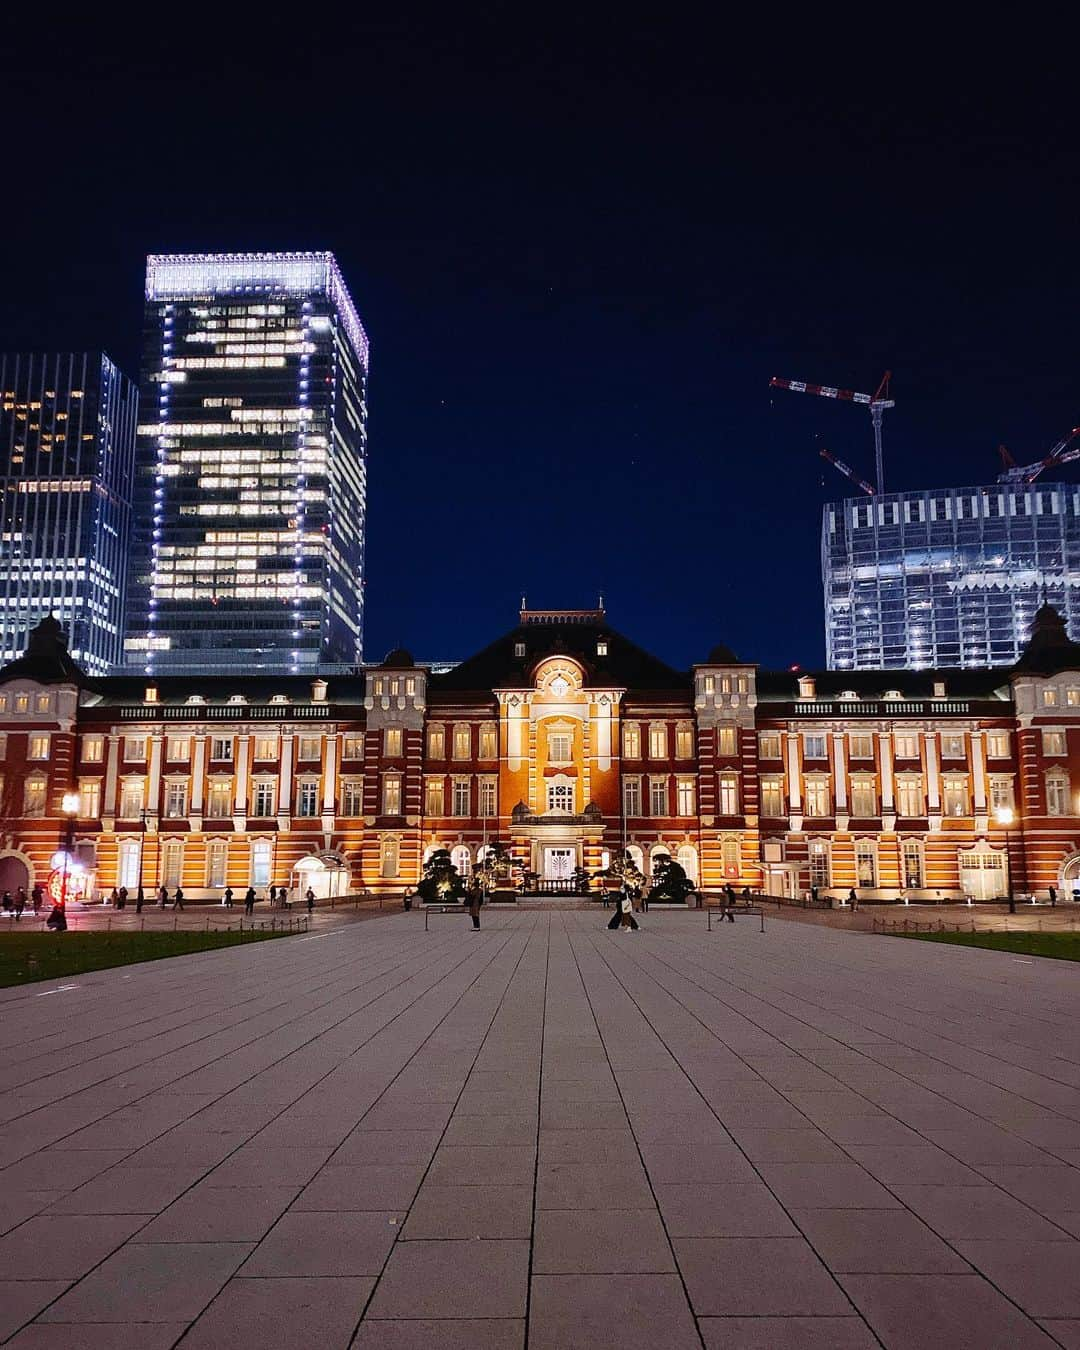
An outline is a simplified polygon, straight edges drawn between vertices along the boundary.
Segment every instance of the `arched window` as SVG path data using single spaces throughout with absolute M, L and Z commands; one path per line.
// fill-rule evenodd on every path
M 661 857 L 671 858 L 671 851 L 666 845 L 658 844 L 651 847 L 649 858 L 649 871 L 650 875 L 654 873 L 657 859 Z
M 471 730 L 468 723 L 454 723 L 453 731 L 452 758 L 459 760 L 466 760 L 471 758 Z
M 43 817 L 45 813 L 47 790 L 47 781 L 44 776 L 34 775 L 24 780 L 24 806 L 23 813 L 25 817 L 32 818 Z
M 697 852 L 693 845 L 684 844 L 679 847 L 677 855 L 677 861 L 684 870 L 689 880 L 697 884 L 698 878 L 698 857 Z
M 423 862 L 426 866 L 432 855 L 443 846 L 435 841 L 425 847 L 423 855 Z
M 124 840 L 119 844 L 118 857 L 117 885 L 126 887 L 133 891 L 140 885 L 140 878 L 139 874 L 141 855 L 140 843 L 136 840 Z
M 630 858 L 639 871 L 644 874 L 645 868 L 645 864 L 643 851 L 640 846 L 633 844 L 628 844 L 625 852 L 629 854 Z
M 471 870 L 471 856 L 469 848 L 460 843 L 451 850 L 451 861 L 462 878 L 467 878 Z
M 568 814 L 573 814 L 575 806 L 574 787 L 572 780 L 560 775 L 549 782 L 547 789 L 547 811 L 552 812 L 564 812 Z
M 183 862 L 183 841 L 173 839 L 165 842 L 162 847 L 162 857 L 161 884 L 171 889 L 181 886 Z
M 271 880 L 272 842 L 268 839 L 257 839 L 252 841 L 251 848 L 251 884 L 256 887 L 269 885 Z

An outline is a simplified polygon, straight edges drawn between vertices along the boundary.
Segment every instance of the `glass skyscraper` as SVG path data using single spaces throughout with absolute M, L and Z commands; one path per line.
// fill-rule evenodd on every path
M 334 670 L 356 665 L 362 658 L 363 586 L 366 495 L 366 424 L 367 338 L 332 253 L 150 255 L 147 263 L 143 371 L 126 663 L 153 672 Z
M 823 512 L 822 559 L 828 667 L 838 669 L 1009 666 L 1016 661 L 1029 638 L 1033 615 L 1045 597 L 1062 615 L 1072 638 L 1080 640 L 1080 486 L 1041 482 L 1029 486 L 1010 484 L 901 493 L 829 503 Z
M 101 351 L 84 353 L 0 355 L 0 661 L 14 660 L 26 648 L 30 631 L 45 617 L 53 614 L 66 632 L 70 653 L 89 674 L 102 674 L 122 661 L 125 586 L 130 539 L 137 400 L 135 387 Z

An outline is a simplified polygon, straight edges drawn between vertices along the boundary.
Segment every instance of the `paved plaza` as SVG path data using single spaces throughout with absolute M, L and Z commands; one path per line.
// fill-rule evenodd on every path
M 640 934 L 605 932 L 603 910 L 486 911 L 478 934 L 463 915 L 395 914 L 272 942 L 0 991 L 0 1343 L 23 1350 L 286 1350 L 638 1350 L 760 1350 L 1080 1347 L 1080 1050 L 1076 964 L 879 937 L 780 918 L 706 930 L 702 912 L 645 914 Z

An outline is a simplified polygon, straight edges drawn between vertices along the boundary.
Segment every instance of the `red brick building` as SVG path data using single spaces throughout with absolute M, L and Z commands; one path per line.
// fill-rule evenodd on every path
M 1041 609 L 1027 651 L 1014 669 L 796 674 L 764 671 L 719 646 L 690 671 L 676 671 L 610 627 L 603 611 L 522 611 L 517 626 L 450 671 L 434 674 L 401 650 L 359 675 L 310 680 L 293 676 L 89 678 L 73 663 L 52 620 L 40 625 L 25 656 L 0 670 L 0 741 L 5 763 L 0 803 L 0 889 L 44 881 L 70 837 L 74 876 L 94 890 L 182 885 L 191 899 L 271 884 L 324 894 L 397 890 L 418 880 L 426 854 L 440 846 L 468 873 L 494 838 L 508 844 L 521 866 L 555 889 L 579 867 L 595 874 L 625 847 L 647 872 L 657 853 L 670 854 L 707 890 L 729 882 L 777 893 L 845 893 L 854 885 L 865 899 L 976 897 L 1080 883 L 1080 646 L 1069 641 L 1057 612 Z M 78 812 L 64 815 L 64 794 L 79 794 Z

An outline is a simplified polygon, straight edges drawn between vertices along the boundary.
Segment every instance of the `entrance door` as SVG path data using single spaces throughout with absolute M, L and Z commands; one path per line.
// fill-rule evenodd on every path
M 546 880 L 569 880 L 572 876 L 574 870 L 576 854 L 574 848 L 562 847 L 546 847 L 544 851 L 544 876 Z

